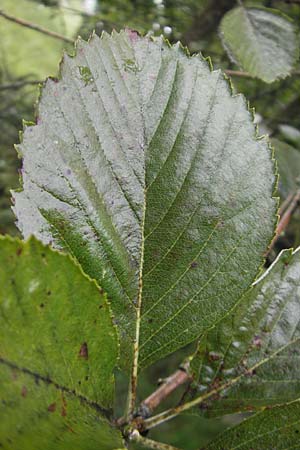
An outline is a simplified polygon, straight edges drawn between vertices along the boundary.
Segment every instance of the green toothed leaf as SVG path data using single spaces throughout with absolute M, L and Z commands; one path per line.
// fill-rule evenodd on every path
M 19 227 L 25 236 L 32 234 L 62 250 L 71 253 L 90 277 L 95 278 L 108 294 L 121 335 L 121 365 L 126 367 L 132 358 L 134 340 L 139 337 L 135 350 L 141 368 L 146 366 L 192 341 L 224 316 L 235 304 L 257 274 L 262 261 L 262 256 L 273 234 L 275 220 L 276 200 L 272 197 L 275 177 L 271 152 L 265 139 L 256 137 L 251 115 L 242 96 L 232 96 L 229 85 L 220 71 L 212 71 L 202 56 L 189 57 L 179 44 L 171 47 L 162 39 L 142 38 L 132 30 L 111 35 L 93 36 L 89 43 L 79 40 L 75 57 L 65 56 L 59 81 L 48 80 L 42 92 L 36 126 L 26 126 L 19 151 L 23 159 L 23 189 L 15 194 L 15 209 Z
M 270 83 L 279 78 L 285 77 L 289 75 L 299 56 L 299 46 L 297 29 L 294 23 L 286 16 L 276 10 L 268 8 L 252 8 L 238 7 L 225 14 L 220 25 L 220 33 L 224 47 L 231 59 L 243 69 L 255 77 L 261 78 L 265 82 Z
M 212 389 L 217 389 L 219 397 L 212 397 L 199 406 L 210 415 L 220 415 L 241 411 L 254 411 L 260 408 L 297 399 L 299 397 L 300 383 L 300 248 L 293 253 L 290 249 L 283 251 L 275 262 L 234 310 L 200 341 L 199 349 L 192 363 L 196 379 L 193 395 L 204 395 Z
M 113 400 L 114 388 L 113 371 L 117 363 L 118 347 L 116 332 L 106 298 L 97 285 L 86 277 L 70 258 L 46 247 L 32 238 L 26 243 L 8 238 L 0 238 L 0 358 L 0 447 L 12 450 L 31 450 L 35 448 L 67 450 L 73 448 L 77 450 L 101 448 L 108 450 L 122 447 L 122 438 L 109 422 Z
M 280 450 L 297 449 L 299 446 L 300 424 L 300 401 L 298 400 L 287 404 L 278 406 L 265 410 L 245 420 L 240 424 L 228 430 L 202 450 L 250 450 L 273 449 Z

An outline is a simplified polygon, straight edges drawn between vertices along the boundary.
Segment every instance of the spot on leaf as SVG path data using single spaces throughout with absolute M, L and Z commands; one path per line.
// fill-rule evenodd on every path
M 86 342 L 85 342 L 81 345 L 80 349 L 79 354 L 79 356 L 87 360 L 88 358 L 88 347 Z
M 64 417 L 67 415 L 66 406 L 67 408 L 67 403 L 64 397 L 62 397 L 62 403 L 61 416 Z
M 55 402 L 51 404 L 48 406 L 48 411 L 51 412 L 55 412 L 56 408 L 56 404 Z
M 85 83 L 85 85 L 91 84 L 94 80 L 94 79 L 90 70 L 89 67 L 83 66 L 79 66 L 79 72 L 82 79 Z
M 27 396 L 27 388 L 24 386 L 23 385 L 21 392 L 22 397 L 26 398 L 25 397 Z

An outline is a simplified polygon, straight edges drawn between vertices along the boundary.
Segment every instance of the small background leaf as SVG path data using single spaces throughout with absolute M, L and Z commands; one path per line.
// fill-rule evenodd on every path
M 220 33 L 224 47 L 231 59 L 243 69 L 255 77 L 261 78 L 265 82 L 270 83 L 279 78 L 287 77 L 292 69 L 299 55 L 299 47 L 297 31 L 296 27 L 290 19 L 278 11 L 268 8 L 250 8 L 238 7 L 225 14 L 220 25 Z

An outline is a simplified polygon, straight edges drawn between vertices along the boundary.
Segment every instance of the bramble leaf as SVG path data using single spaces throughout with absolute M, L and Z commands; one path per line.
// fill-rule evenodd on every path
M 142 368 L 192 341 L 229 311 L 252 282 L 262 262 L 262 255 L 271 239 L 275 221 L 276 200 L 272 197 L 275 176 L 271 154 L 265 138 L 257 139 L 251 116 L 243 96 L 232 96 L 229 85 L 220 71 L 211 71 L 207 62 L 200 56 L 189 57 L 179 44 L 171 47 L 162 39 L 141 38 L 136 32 L 128 30 L 99 38 L 95 34 L 88 43 L 79 40 L 75 57 L 64 56 L 59 82 L 49 79 L 42 92 L 36 126 L 26 126 L 19 151 L 23 159 L 23 190 L 15 194 L 15 208 L 19 226 L 26 238 L 31 234 L 73 255 L 90 277 L 95 278 L 108 294 L 121 334 L 123 368 L 139 351 L 139 364 Z
M 238 425 L 224 432 L 222 435 L 205 447 L 205 450 L 248 450 L 273 449 L 280 450 L 295 449 L 299 447 L 300 421 L 300 400 L 298 400 L 287 404 L 276 406 L 272 408 L 258 413 L 242 422 Z
M 221 415 L 241 411 L 253 411 L 257 409 L 297 399 L 299 395 L 300 383 L 299 369 L 300 363 L 300 248 L 293 253 L 291 249 L 283 251 L 275 262 L 261 278 L 250 292 L 243 298 L 236 308 L 200 341 L 199 349 L 192 363 L 193 369 L 198 382 L 194 395 L 200 394 L 204 395 L 211 390 L 216 389 L 220 397 L 210 399 L 200 406 L 210 415 Z
M 265 82 L 270 83 L 279 78 L 285 77 L 289 75 L 295 63 L 299 56 L 299 47 L 297 29 L 292 20 L 278 11 L 270 8 L 252 8 L 238 7 L 226 13 L 223 18 L 219 29 L 223 45 L 229 56 L 235 63 L 255 77 L 261 78 Z
M 0 245 L 0 398 L 0 444 L 4 449 L 29 450 L 34 448 L 53 449 L 92 449 L 101 447 L 106 450 L 123 447 L 120 433 L 109 424 L 114 392 L 114 380 L 113 371 L 116 365 L 118 353 L 117 337 L 105 295 L 100 293 L 96 283 L 88 279 L 69 257 L 52 250 L 32 238 L 26 243 L 8 238 L 0 238 Z

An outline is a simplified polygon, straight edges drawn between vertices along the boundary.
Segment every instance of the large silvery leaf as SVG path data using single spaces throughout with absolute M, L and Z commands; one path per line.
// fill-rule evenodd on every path
M 295 449 L 299 448 L 300 420 L 300 401 L 298 400 L 288 404 L 277 406 L 268 410 L 265 410 L 245 420 L 240 424 L 227 431 L 209 445 L 205 447 L 205 450 L 232 450 L 236 449 L 243 450 L 252 450 L 271 449 L 282 450 Z
M 26 243 L 6 238 L 0 241 L 0 444 L 4 449 L 29 450 L 34 448 L 53 449 L 93 449 L 98 448 L 113 449 L 122 447 L 122 441 L 118 432 L 109 424 L 114 390 L 113 372 L 118 354 L 118 346 L 116 333 L 106 299 L 95 283 L 88 279 L 69 257 L 54 252 L 33 239 Z
M 108 294 L 121 334 L 123 366 L 133 355 L 132 346 L 140 347 L 140 367 L 144 366 L 190 342 L 224 315 L 237 301 L 258 272 L 262 257 L 273 233 L 276 202 L 272 197 L 274 178 L 271 153 L 265 140 L 256 138 L 251 115 L 242 96 L 232 96 L 228 84 L 220 71 L 211 71 L 209 65 L 199 56 L 189 58 L 179 45 L 170 47 L 161 39 L 141 38 L 132 30 L 111 35 L 93 36 L 89 43 L 78 41 L 76 57 L 65 56 L 59 81 L 48 80 L 40 98 L 38 125 L 26 127 L 19 151 L 23 158 L 23 190 L 15 194 L 15 208 L 19 226 L 25 236 L 32 234 L 74 255 L 88 275 L 96 279 Z
M 220 31 L 223 44 L 231 59 L 242 68 L 253 76 L 260 78 L 264 81 L 269 83 L 288 75 L 293 67 L 299 55 L 299 46 L 296 26 L 288 17 L 275 10 L 267 8 L 250 8 L 238 7 L 226 13 L 221 22 Z
M 299 397 L 300 387 L 300 254 L 300 247 L 295 253 L 290 250 L 283 251 L 273 265 L 254 287 L 242 300 L 229 316 L 222 320 L 219 325 L 205 336 L 200 343 L 197 355 L 192 363 L 198 382 L 194 394 L 199 395 L 205 395 L 216 388 L 220 396 L 211 402 L 212 397 L 208 395 L 203 409 L 210 415 L 222 415 L 228 413 L 246 410 L 254 410 L 295 399 Z

